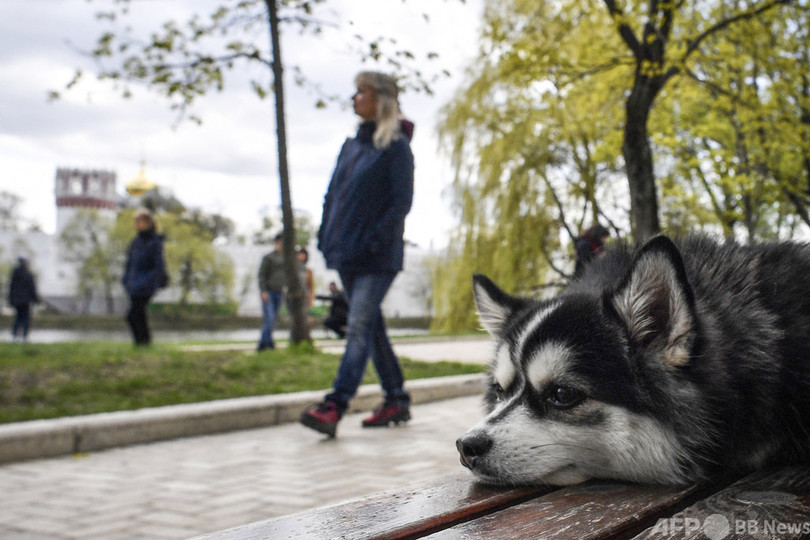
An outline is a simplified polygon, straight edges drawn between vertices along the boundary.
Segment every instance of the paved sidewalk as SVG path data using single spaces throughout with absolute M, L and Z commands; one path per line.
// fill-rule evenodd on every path
M 482 417 L 481 396 L 473 396 L 416 405 L 412 409 L 413 419 L 405 426 L 388 429 L 362 429 L 359 424 L 366 413 L 347 415 L 339 427 L 337 439 L 328 439 L 295 423 L 121 448 L 90 454 L 0 465 L 0 538 L 5 540 L 54 539 L 183 539 L 409 484 L 441 474 L 460 470 L 454 440 Z M 478 363 L 486 361 L 490 348 L 480 339 L 446 342 L 394 344 L 399 355 L 427 360 L 456 359 Z
M 481 398 L 476 396 L 413 406 L 413 420 L 403 427 L 384 429 L 361 429 L 360 423 L 365 414 L 348 415 L 340 424 L 337 439 L 328 439 L 297 424 L 183 439 L 122 448 L 76 457 L 54 458 L 0 466 L 0 538 L 5 540 L 52 539 L 182 539 L 405 485 L 461 469 L 453 441 L 482 417 Z

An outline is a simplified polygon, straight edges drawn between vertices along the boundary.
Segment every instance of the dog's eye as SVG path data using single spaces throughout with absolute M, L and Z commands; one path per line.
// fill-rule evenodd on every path
M 561 409 L 567 409 L 575 406 L 585 400 L 585 394 L 578 389 L 566 386 L 552 386 L 547 394 L 546 401 L 556 408 Z
M 499 400 L 503 399 L 504 395 L 505 395 L 505 391 L 502 386 L 498 383 L 496 382 L 492 382 L 491 385 L 491 390 L 497 399 Z

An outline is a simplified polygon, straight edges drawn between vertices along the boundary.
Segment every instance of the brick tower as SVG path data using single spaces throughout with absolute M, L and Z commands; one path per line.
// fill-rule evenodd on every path
M 55 186 L 56 205 L 57 209 L 56 230 L 57 237 L 61 234 L 64 228 L 73 218 L 78 210 L 95 210 L 101 215 L 114 220 L 118 211 L 118 196 L 115 191 L 116 185 L 116 173 L 109 171 L 76 169 L 68 168 L 58 168 L 56 173 Z

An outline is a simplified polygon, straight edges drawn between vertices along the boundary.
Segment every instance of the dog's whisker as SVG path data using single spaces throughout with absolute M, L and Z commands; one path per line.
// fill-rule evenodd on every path
M 529 447 L 530 450 L 534 450 L 543 448 L 554 447 L 558 447 L 558 446 L 575 448 L 585 450 L 592 452 L 600 452 L 597 449 L 582 445 L 565 442 L 556 442 L 552 443 L 548 443 Z

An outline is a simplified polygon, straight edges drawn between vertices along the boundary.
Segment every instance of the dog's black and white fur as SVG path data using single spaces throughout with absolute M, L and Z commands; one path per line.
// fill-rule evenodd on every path
M 708 480 L 722 473 L 738 474 L 768 466 L 810 462 L 810 247 L 793 243 L 758 245 L 719 244 L 704 237 L 689 238 L 678 244 L 660 235 L 633 253 L 619 246 L 589 266 L 584 275 L 553 300 L 537 301 L 509 296 L 483 275 L 474 276 L 474 293 L 482 323 L 495 340 L 488 395 L 489 415 L 457 441 L 462 463 L 484 481 L 502 484 L 574 484 L 593 477 L 677 485 Z

